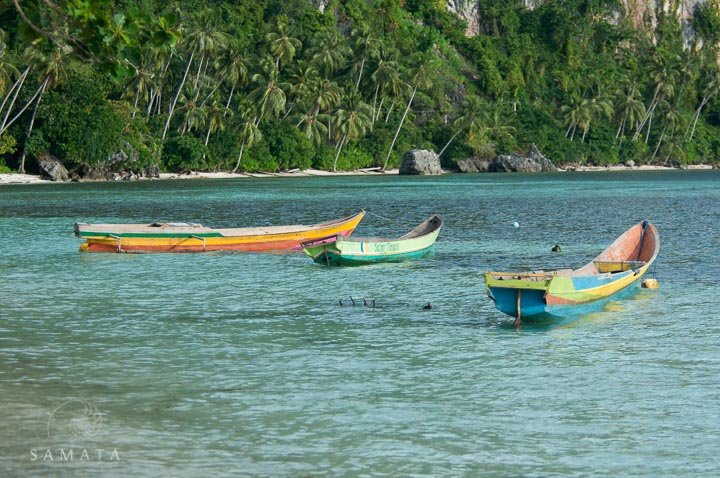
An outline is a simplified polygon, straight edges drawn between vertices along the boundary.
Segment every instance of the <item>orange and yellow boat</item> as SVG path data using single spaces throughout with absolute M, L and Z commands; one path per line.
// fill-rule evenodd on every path
M 80 251 L 99 252 L 198 252 L 223 251 L 266 252 L 297 250 L 301 249 L 301 243 L 337 235 L 350 236 L 364 216 L 365 210 L 355 215 L 323 223 L 311 225 L 296 225 L 219 229 L 215 229 L 192 223 L 110 224 L 97 224 L 75 223 L 75 235 L 86 240 L 80 247 Z

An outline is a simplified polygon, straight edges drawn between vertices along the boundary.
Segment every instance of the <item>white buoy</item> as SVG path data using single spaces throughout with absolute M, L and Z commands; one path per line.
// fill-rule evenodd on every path
M 515 228 L 519 228 L 519 223 L 517 222 L 513 222 L 512 226 Z
M 657 279 L 655 279 L 649 278 L 642 281 L 641 285 L 643 288 L 654 289 L 658 289 L 659 287 L 659 283 Z

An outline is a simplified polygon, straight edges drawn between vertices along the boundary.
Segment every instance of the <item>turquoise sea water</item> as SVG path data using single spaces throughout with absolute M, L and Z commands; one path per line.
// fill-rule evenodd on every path
M 0 186 L 0 476 L 179 476 L 533 476 L 720 477 L 720 328 L 717 317 L 720 233 L 720 173 L 685 172 L 530 175 L 452 175 L 433 178 L 355 177 Z M 73 222 L 191 221 L 219 227 L 318 222 L 355 213 L 363 207 L 394 222 L 368 215 L 356 234 L 398 236 L 437 211 L 446 221 L 433 258 L 410 263 L 327 269 L 302 255 L 188 254 L 133 255 L 79 253 Z M 482 271 L 578 266 L 588 261 L 631 225 L 643 219 L 654 221 L 660 231 L 661 251 L 654 275 L 662 285 L 658 291 L 643 290 L 571 323 L 515 329 L 484 295 Z M 351 296 L 375 298 L 377 308 L 339 306 L 337 301 Z M 549 252 L 555 242 L 563 246 L 560 255 Z

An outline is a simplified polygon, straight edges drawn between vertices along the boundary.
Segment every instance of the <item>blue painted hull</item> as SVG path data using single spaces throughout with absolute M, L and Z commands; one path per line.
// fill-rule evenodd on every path
M 521 321 L 526 322 L 543 322 L 557 320 L 576 319 L 585 314 L 600 311 L 610 302 L 626 297 L 639 289 L 638 281 L 609 297 L 581 304 L 567 305 L 546 305 L 544 297 L 546 291 L 526 289 L 521 292 L 520 301 Z M 489 295 L 494 302 L 497 309 L 506 314 L 516 318 L 518 317 L 517 289 L 501 288 L 489 287 Z

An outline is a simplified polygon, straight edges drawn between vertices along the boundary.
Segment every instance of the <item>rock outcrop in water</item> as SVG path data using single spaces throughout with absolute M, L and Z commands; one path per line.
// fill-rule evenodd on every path
M 439 157 L 436 153 L 426 150 L 412 150 L 404 154 L 402 165 L 399 170 L 399 174 L 404 175 L 438 175 L 442 174 Z

